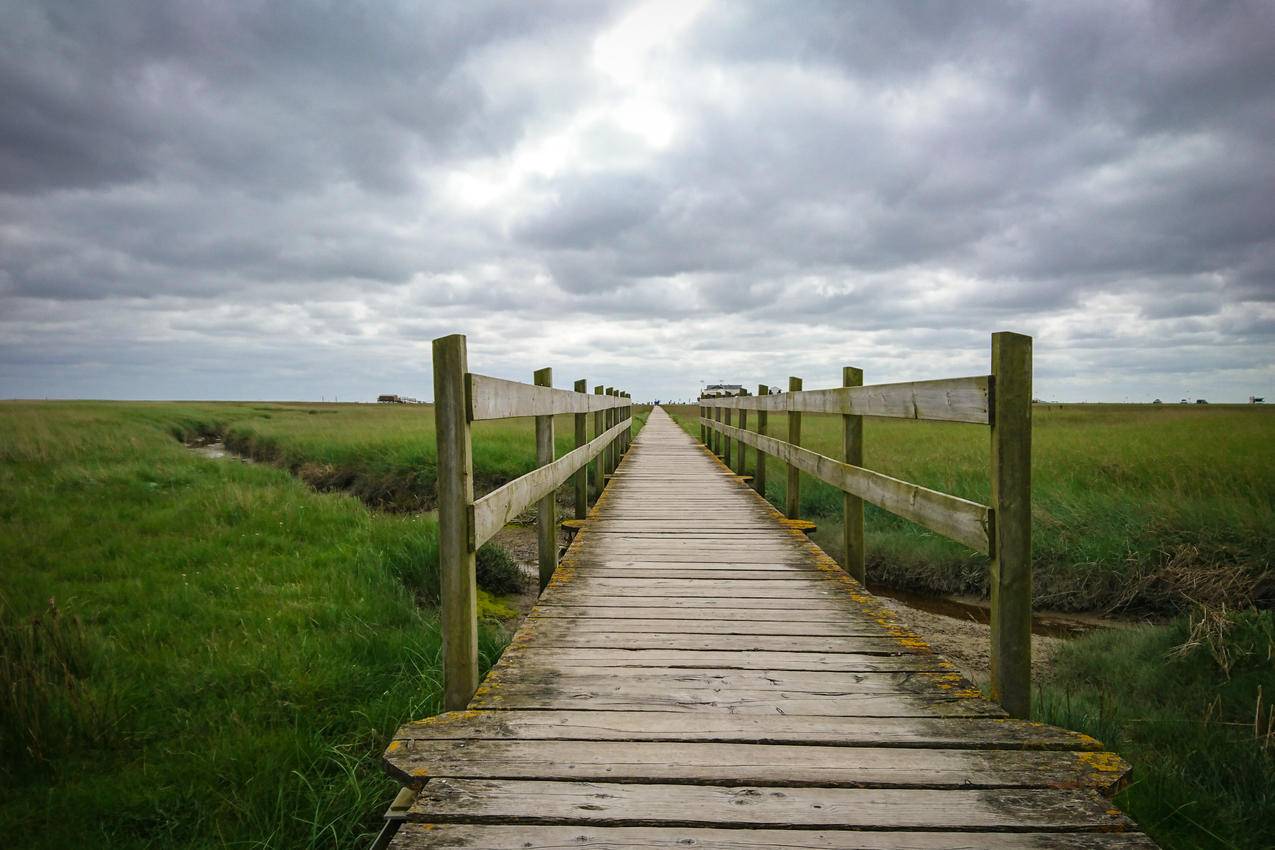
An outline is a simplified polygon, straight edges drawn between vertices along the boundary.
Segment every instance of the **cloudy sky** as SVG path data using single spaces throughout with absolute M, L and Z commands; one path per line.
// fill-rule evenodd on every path
M 693 396 L 701 381 L 836 384 L 842 364 L 863 366 L 871 383 L 987 372 L 989 332 L 1010 328 L 1036 337 L 1036 394 L 1065 401 L 1275 395 L 1275 2 L 858 3 L 770 2 L 534 3 L 44 2 L 0 0 L 0 397 L 368 399 L 381 391 L 431 397 L 429 340 L 445 333 L 468 333 L 473 371 L 529 380 L 533 369 L 550 364 L 560 387 L 579 377 L 629 388 L 637 398 Z

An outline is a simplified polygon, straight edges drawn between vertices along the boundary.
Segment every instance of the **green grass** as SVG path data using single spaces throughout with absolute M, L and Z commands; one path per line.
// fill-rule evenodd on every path
M 1271 565 L 1275 558 L 1275 408 L 1239 406 L 1037 405 L 1033 415 L 1033 520 L 1036 599 L 1040 607 L 1063 610 L 1128 609 L 1167 612 L 1186 609 L 1193 601 L 1240 606 L 1275 602 Z M 868 418 L 865 422 L 865 466 L 895 477 L 986 504 L 990 500 L 988 428 L 970 425 Z M 942 593 L 986 593 L 987 559 L 911 523 L 868 505 L 866 512 L 869 583 Z M 802 474 L 801 515 L 820 521 L 819 542 L 839 556 L 840 491 Z M 804 415 L 802 445 L 835 458 L 840 453 L 839 416 Z M 786 467 L 772 459 L 767 466 L 768 499 L 783 505 Z M 669 408 L 691 434 L 698 436 L 694 406 Z M 781 438 L 787 434 L 786 416 L 772 413 L 768 433 Z
M 367 503 L 402 508 L 431 504 L 434 444 L 431 410 L 424 406 L 73 402 L 0 404 L 0 726 L 0 831 L 10 846 L 350 847 L 365 843 L 394 791 L 378 762 L 387 737 L 400 722 L 437 712 L 440 698 L 439 637 L 432 602 L 437 592 L 435 524 L 430 515 L 368 510 Z M 488 487 L 535 467 L 531 421 L 511 420 L 475 428 L 475 476 Z M 280 465 L 212 461 L 193 455 L 179 441 L 223 433 L 237 446 Z M 483 629 L 484 662 L 491 663 L 503 646 L 503 630 Z M 502 601 L 483 593 L 485 612 L 513 613 Z M 348 493 L 318 493 L 292 473 Z M 570 446 L 566 421 L 559 425 L 559 452 Z
M 1275 713 L 1270 709 L 1275 686 L 1275 617 L 1268 611 L 1186 617 L 1170 625 L 1098 632 L 1063 646 L 1055 662 L 1052 681 L 1037 695 L 1035 718 L 1091 734 L 1122 754 L 1134 767 L 1131 783 L 1115 801 L 1164 847 L 1174 850 L 1264 849 L 1275 846 Z

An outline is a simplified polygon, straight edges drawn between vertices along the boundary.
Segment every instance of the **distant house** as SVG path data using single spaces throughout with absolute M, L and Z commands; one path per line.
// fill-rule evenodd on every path
M 701 398 L 713 398 L 739 396 L 746 395 L 742 385 L 728 384 L 711 384 L 706 386 L 701 394 Z
M 1162 400 L 1158 398 L 1155 398 L 1152 403 L 1156 405 L 1162 404 Z
M 382 394 L 377 397 L 377 403 L 396 404 L 408 403 L 404 398 L 396 394 Z
M 1189 403 L 1187 399 L 1186 398 L 1182 398 L 1179 403 L 1182 404 L 1187 404 Z
M 1201 399 L 1196 399 L 1195 404 L 1200 405 L 1206 405 L 1209 403 L 1207 399 L 1199 398 Z
M 1264 403 L 1264 397 L 1249 396 L 1249 404 L 1260 404 Z

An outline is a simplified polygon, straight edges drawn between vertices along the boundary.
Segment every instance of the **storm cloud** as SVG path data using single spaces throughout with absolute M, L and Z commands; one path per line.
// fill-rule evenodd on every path
M 1275 392 L 1275 3 L 1245 3 L 531 3 L 0 3 L 0 396 L 367 399 L 382 391 L 430 397 L 429 339 L 450 332 L 469 334 L 471 369 L 520 379 L 549 364 L 561 386 L 580 376 L 630 388 L 638 398 L 691 398 L 702 380 L 833 385 L 843 364 L 863 366 L 871 383 L 985 372 L 990 331 L 1012 329 L 1036 336 L 1037 395 L 1067 400 L 1202 396 L 1228 401 Z

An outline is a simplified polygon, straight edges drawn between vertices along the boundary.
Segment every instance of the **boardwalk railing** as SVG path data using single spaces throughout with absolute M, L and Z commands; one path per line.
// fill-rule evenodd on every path
M 859 582 L 864 582 L 863 504 L 865 500 L 991 557 L 991 686 L 994 698 L 1013 716 L 1028 717 L 1030 706 L 1030 653 L 1032 591 L 1030 500 L 1032 363 L 1031 337 L 1005 332 L 991 335 L 991 374 L 932 381 L 864 386 L 861 369 L 843 368 L 841 388 L 803 391 L 801 378 L 789 378 L 789 393 L 773 394 L 763 385 L 757 395 L 699 399 L 701 434 L 704 443 L 742 474 L 745 470 L 745 446 L 756 449 L 753 486 L 764 496 L 766 457 L 773 456 L 787 464 L 786 515 L 796 520 L 799 510 L 799 473 L 804 472 L 843 491 L 845 567 Z M 983 505 L 896 479 L 863 467 L 863 415 L 990 425 L 991 505 Z M 842 415 L 842 459 L 834 459 L 801 447 L 801 417 L 804 412 Z M 769 436 L 767 416 L 772 411 L 787 413 L 787 441 Z M 748 411 L 756 411 L 756 431 L 748 430 Z M 737 410 L 739 426 L 731 424 Z
M 536 370 L 533 385 L 469 373 L 464 335 L 452 335 L 433 340 L 433 361 L 437 452 L 437 488 L 445 710 L 464 709 L 478 687 L 476 550 L 533 503 L 539 502 L 537 523 L 540 586 L 543 591 L 556 569 L 558 553 L 555 490 L 575 476 L 575 517 L 582 520 L 588 512 L 589 490 L 587 478 L 591 460 L 595 494 L 599 492 L 629 446 L 632 407 L 628 393 L 599 385 L 587 394 L 587 381 L 576 381 L 574 391 L 553 388 L 551 369 Z M 475 500 L 473 483 L 471 422 L 514 417 L 535 417 L 538 468 Z M 554 457 L 554 415 L 573 414 L 576 448 L 559 458 Z M 587 417 L 593 413 L 594 437 L 587 440 Z

